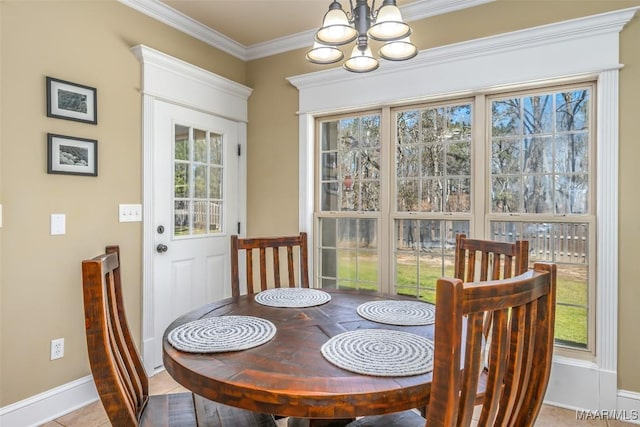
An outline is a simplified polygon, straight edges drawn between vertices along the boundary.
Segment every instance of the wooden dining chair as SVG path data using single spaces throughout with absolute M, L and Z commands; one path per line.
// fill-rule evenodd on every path
M 296 236 L 249 238 L 240 238 L 235 235 L 231 236 L 231 271 L 232 297 L 240 296 L 239 259 L 240 251 L 245 251 L 246 267 L 246 276 L 247 294 L 251 294 L 265 290 L 269 287 L 267 259 L 267 254 L 271 252 L 273 280 L 272 285 L 278 288 L 283 286 L 296 287 L 296 267 L 294 263 L 294 252 L 298 252 L 299 258 L 299 265 L 300 287 L 309 288 L 309 282 L 307 243 L 307 235 L 304 231 Z M 259 290 L 254 289 L 254 252 L 258 252 L 259 272 Z M 281 248 L 282 252 L 286 252 L 286 275 L 282 278 L 281 271 L 282 266 L 280 261 Z
M 486 281 L 512 277 L 526 272 L 528 268 L 529 240 L 517 240 L 513 243 L 467 238 L 465 234 L 457 234 L 456 237 L 454 277 L 466 282 Z
M 275 427 L 276 423 L 271 415 L 259 414 L 213 402 L 188 392 L 182 393 L 149 396 L 148 378 L 130 333 L 124 311 L 118 246 L 108 246 L 104 254 L 82 262 L 82 273 L 86 334 L 89 362 L 98 393 L 111 424 L 118 427 L 139 426 L 157 426 L 188 427 L 196 426 L 223 427 Z
M 542 405 L 550 374 L 553 353 L 556 291 L 556 264 L 536 263 L 532 270 L 512 278 L 482 282 L 466 283 L 459 279 L 442 278 L 437 281 L 434 359 L 430 396 L 426 420 L 415 411 L 410 411 L 362 418 L 349 424 L 348 427 L 390 427 L 394 426 L 413 427 L 465 427 L 471 425 L 480 375 L 486 369 L 486 393 L 477 421 L 478 426 L 502 426 L 525 427 L 533 426 Z M 489 364 L 485 367 L 483 326 L 486 312 L 492 312 L 491 344 Z
M 513 242 L 505 242 L 467 238 L 465 234 L 456 234 L 455 262 L 454 277 L 466 282 L 479 282 L 508 278 L 525 273 L 528 269 L 529 240 L 517 240 Z M 489 338 L 492 313 L 487 312 L 484 326 L 484 336 L 489 344 Z M 485 377 L 482 375 L 477 397 L 477 403 L 481 403 L 484 396 Z

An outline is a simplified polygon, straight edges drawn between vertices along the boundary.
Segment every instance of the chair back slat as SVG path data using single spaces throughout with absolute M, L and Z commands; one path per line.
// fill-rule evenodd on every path
M 120 426 L 136 426 L 148 399 L 148 380 L 140 357 L 131 335 L 124 312 L 118 246 L 109 246 L 104 254 L 82 262 L 83 291 L 87 345 L 90 364 L 97 390 L 111 423 Z
M 482 332 L 482 326 L 485 316 L 481 313 L 472 313 L 467 318 L 467 332 L 465 340 L 470 351 L 465 353 L 464 370 L 468 375 L 461 375 L 461 396 L 458 410 L 463 414 L 463 422 L 471 422 L 476 399 L 472 392 L 466 392 L 470 390 L 477 390 L 482 366 L 475 363 L 474 359 L 474 355 L 477 351 L 481 351 L 484 346 L 484 338 Z M 468 326 L 476 324 L 471 328 Z
M 287 266 L 289 283 L 295 283 L 294 273 L 293 254 L 293 246 L 287 246 Z M 274 251 L 274 253 L 278 252 L 279 251 Z M 275 269 L 276 271 L 280 269 Z M 275 264 L 273 265 L 277 265 L 279 264 Z
M 500 401 L 503 383 L 507 367 L 506 361 L 509 333 L 508 316 L 508 310 L 504 309 L 493 312 L 492 320 L 491 339 L 489 354 L 489 361 L 488 363 L 491 368 L 488 372 L 486 383 L 485 397 L 483 403 L 483 409 L 480 415 L 480 421 L 486 423 L 481 425 L 490 425 L 487 420 L 493 420 L 498 412 L 498 405 Z M 480 366 L 484 363 L 481 353 Z
M 477 425 L 529 427 L 533 425 L 542 404 L 550 373 L 553 350 L 556 292 L 556 264 L 536 263 L 533 269 L 512 278 L 465 284 L 461 279 L 439 279 L 437 283 L 434 362 L 433 378 L 427 417 L 427 426 L 461 427 L 470 425 L 480 372 L 486 377 L 486 390 Z M 485 363 L 484 346 L 482 339 L 486 312 L 491 313 L 491 328 L 488 363 Z M 466 332 L 461 326 L 466 318 Z
M 260 290 L 267 290 L 267 272 L 266 255 L 266 251 L 265 247 L 259 247 L 260 261 L 259 265 L 260 269 Z M 274 271 L 278 270 L 274 266 Z
M 281 286 L 280 275 L 280 269 L 278 268 L 274 268 L 273 273 L 274 271 L 274 283 L 275 287 L 279 288 Z M 273 264 L 274 266 L 278 266 L 280 265 L 279 250 L 272 250 L 273 256 Z M 286 248 L 289 249 L 289 247 Z M 266 266 L 265 269 L 266 271 Z M 266 277 L 265 280 L 266 282 Z
M 239 267 L 240 259 L 239 252 L 245 251 L 247 293 L 252 294 L 256 292 L 254 281 L 254 261 L 253 252 L 257 251 L 259 255 L 259 292 L 269 288 L 270 283 L 275 287 L 279 288 L 283 286 L 309 288 L 308 265 L 307 233 L 302 232 L 296 236 L 252 238 L 240 238 L 236 236 L 231 236 L 231 270 L 232 296 L 240 296 L 240 286 Z M 280 271 L 281 265 L 280 249 L 286 251 L 286 274 Z M 273 264 L 271 273 L 267 262 L 267 253 L 271 251 Z M 298 266 L 294 261 L 296 252 L 299 258 Z M 300 275 L 300 283 L 296 284 L 296 273 Z M 287 279 L 287 283 L 282 282 Z
M 501 397 L 500 406 L 506 409 L 498 415 L 495 423 L 499 425 L 508 424 L 509 420 L 505 418 L 507 414 L 517 412 L 521 409 L 523 393 L 520 385 L 528 382 L 530 373 L 530 369 L 521 367 L 521 359 L 515 356 L 526 351 L 530 353 L 532 349 L 528 341 L 533 331 L 531 329 L 533 322 L 528 322 L 527 318 L 535 308 L 532 306 L 528 310 L 520 306 L 514 308 L 511 313 L 512 318 L 511 323 L 512 333 L 516 334 L 517 338 L 512 340 L 509 352 L 509 357 L 508 366 L 514 366 L 513 370 L 508 372 L 508 376 L 505 381 L 504 390 Z M 526 360 L 532 358 L 531 354 L 527 354 L 522 358 Z

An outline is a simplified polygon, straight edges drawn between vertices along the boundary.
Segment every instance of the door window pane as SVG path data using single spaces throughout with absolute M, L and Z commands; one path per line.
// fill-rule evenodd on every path
M 176 160 L 183 160 L 188 161 L 190 157 L 189 131 L 188 127 L 176 124 L 175 127 L 175 137 L 174 156 Z
M 207 134 L 206 131 L 195 129 L 193 130 L 194 140 L 194 161 L 206 163 L 208 154 L 207 152 L 208 148 Z
M 176 200 L 174 203 L 174 235 L 179 236 L 189 235 L 190 225 L 190 202 L 187 200 Z
M 188 163 L 180 162 L 176 161 L 174 166 L 175 170 L 174 180 L 175 184 L 175 189 L 174 196 L 177 198 L 184 198 L 189 197 L 190 192 L 189 189 L 190 179 L 189 175 L 190 169 Z

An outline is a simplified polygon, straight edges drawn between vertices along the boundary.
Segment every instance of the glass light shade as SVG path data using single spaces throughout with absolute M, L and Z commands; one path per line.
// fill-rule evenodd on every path
M 325 15 L 322 27 L 316 32 L 315 39 L 316 41 L 326 45 L 337 46 L 349 43 L 357 38 L 358 34 L 357 30 L 352 26 L 349 23 L 348 17 L 342 8 L 332 8 L 333 4 Z
M 346 70 L 353 72 L 362 73 L 372 71 L 378 68 L 379 66 L 378 60 L 373 57 L 371 50 L 367 45 L 366 51 L 361 51 L 356 44 L 353 50 L 350 58 L 343 65 Z
M 403 22 L 399 8 L 394 4 L 389 4 L 387 5 L 383 5 L 378 11 L 375 24 L 370 27 L 367 33 L 370 38 L 380 41 L 387 41 L 398 40 L 407 37 L 411 34 L 411 29 L 409 25 Z
M 388 60 L 397 61 L 407 60 L 415 57 L 418 53 L 416 46 L 411 43 L 408 37 L 401 40 L 389 42 L 382 46 L 379 51 L 379 55 L 383 58 Z
M 329 64 L 337 62 L 343 59 L 344 55 L 341 50 L 335 47 L 331 46 L 323 45 L 317 42 L 314 42 L 313 48 L 308 51 L 306 55 L 307 60 L 313 63 L 320 64 Z

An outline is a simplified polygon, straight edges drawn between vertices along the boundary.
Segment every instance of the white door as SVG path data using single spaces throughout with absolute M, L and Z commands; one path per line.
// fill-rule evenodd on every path
M 154 369 L 162 365 L 161 345 L 163 332 L 176 317 L 204 304 L 230 296 L 229 235 L 237 233 L 238 215 L 238 124 L 232 121 L 165 102 L 154 101 L 153 191 L 154 251 L 152 273 L 154 304 Z

